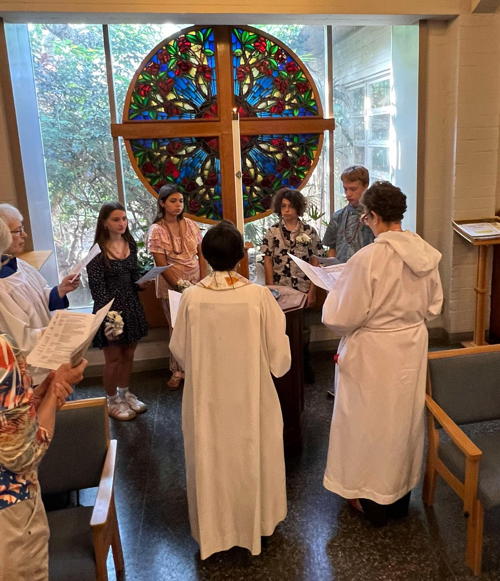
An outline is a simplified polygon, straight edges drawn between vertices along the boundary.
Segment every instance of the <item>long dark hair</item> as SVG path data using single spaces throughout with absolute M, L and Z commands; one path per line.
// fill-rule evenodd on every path
M 98 217 L 94 240 L 94 244 L 97 243 L 101 249 L 104 260 L 106 263 L 108 260 L 105 250 L 106 244 L 109 239 L 109 231 L 104 226 L 104 221 L 108 219 L 110 215 L 113 211 L 118 210 L 125 212 L 125 208 L 118 202 L 106 202 L 101 206 Z M 132 251 L 136 251 L 136 243 L 130 232 L 127 223 L 127 227 L 125 231 L 122 235 L 122 238 L 127 241 Z
M 155 217 L 153 223 L 158 223 L 164 218 L 165 212 L 164 206 L 162 206 L 160 202 L 165 200 L 171 195 L 178 193 L 185 195 L 179 185 L 173 184 L 166 184 L 160 188 L 158 193 L 157 204 L 157 212 Z M 184 210 L 177 217 L 178 222 L 183 218 Z

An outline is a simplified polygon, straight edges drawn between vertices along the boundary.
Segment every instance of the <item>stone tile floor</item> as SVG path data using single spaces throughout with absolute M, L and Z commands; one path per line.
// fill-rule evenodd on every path
M 268 541 L 260 556 L 252 557 L 246 550 L 237 548 L 200 560 L 197 543 L 190 537 L 185 489 L 180 412 L 182 391 L 169 391 L 164 388 L 166 371 L 144 372 L 133 376 L 132 390 L 149 404 L 149 411 L 131 422 L 112 422 L 112 434 L 118 441 L 116 499 L 126 566 L 126 579 L 140 581 L 243 580 L 330 581 L 383 581 L 458 580 L 475 579 L 464 565 L 465 525 L 459 500 L 443 483 L 439 483 L 434 509 L 425 509 L 421 501 L 419 488 L 412 496 L 409 518 L 375 530 L 348 507 L 343 499 L 325 490 L 322 481 L 333 401 L 325 395 L 330 384 L 332 369 L 330 353 L 319 352 L 312 355 L 316 376 L 315 384 L 306 386 L 304 424 L 304 446 L 301 454 L 287 459 L 288 516 Z M 486 513 L 482 580 L 500 580 L 500 510 Z M 102 395 L 98 379 L 87 379 L 78 389 L 78 398 Z

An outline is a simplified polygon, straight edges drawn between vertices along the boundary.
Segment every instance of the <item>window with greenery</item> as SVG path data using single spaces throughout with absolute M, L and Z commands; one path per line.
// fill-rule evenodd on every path
M 118 199 L 112 143 L 109 129 L 110 119 L 102 27 L 97 25 L 52 24 L 29 25 L 34 77 L 38 103 L 58 268 L 63 275 L 85 254 L 92 243 L 97 213 L 103 201 Z M 151 49 L 163 39 L 180 29 L 184 25 L 109 25 L 117 115 L 121 117 L 129 84 L 138 66 Z M 292 26 L 260 26 L 288 46 L 305 62 L 323 97 L 324 78 L 324 54 L 323 27 Z M 140 181 L 128 161 L 128 157 L 122 144 L 122 151 L 126 204 L 132 232 L 140 242 L 154 215 L 155 200 Z M 311 199 L 311 213 L 316 217 L 320 216 L 326 183 L 326 166 L 323 153 L 305 192 Z M 265 221 L 259 220 L 247 225 L 246 236 L 258 245 L 267 226 Z M 85 306 L 92 302 L 84 279 L 81 289 L 71 295 L 72 306 Z
M 110 113 L 102 27 L 98 25 L 52 24 L 28 24 L 37 103 L 38 107 L 58 267 L 62 276 L 86 253 L 92 242 L 98 210 L 102 202 L 118 198 L 110 123 Z M 372 180 L 394 178 L 393 160 L 396 152 L 394 87 L 392 78 L 391 27 L 336 27 L 333 38 L 334 68 L 334 116 L 336 121 L 334 162 L 336 210 L 345 204 L 339 175 L 344 167 L 361 162 L 369 168 Z M 118 121 L 122 118 L 128 86 L 135 72 L 147 54 L 164 39 L 188 25 L 109 25 L 109 31 Z M 290 48 L 305 64 L 318 88 L 324 107 L 326 50 L 323 26 L 281 25 L 255 25 Z M 126 205 L 134 238 L 141 240 L 154 215 L 155 201 L 133 170 L 124 147 L 121 142 Z M 319 161 L 303 191 L 309 202 L 308 219 L 321 233 L 330 216 L 328 148 L 332 146 L 325 138 Z M 245 228 L 246 238 L 258 246 L 265 230 L 276 218 L 270 217 L 248 223 Z M 71 296 L 72 306 L 88 306 L 91 302 L 85 281 L 82 288 Z
M 340 179 L 340 175 L 343 169 L 354 164 L 364 165 L 370 171 L 370 181 L 383 180 L 391 180 L 392 176 L 390 163 L 391 133 L 391 80 L 390 73 L 365 80 L 347 86 L 335 85 L 334 101 L 335 105 L 335 115 L 337 123 L 336 140 L 336 177 L 335 184 L 337 193 L 342 193 L 342 183 Z M 337 197 L 342 207 L 341 198 Z
M 99 25 L 46 24 L 29 25 L 34 78 L 37 97 L 55 244 L 59 271 L 63 275 L 83 257 L 92 244 L 98 211 L 103 202 L 117 199 L 117 186 L 110 126 L 110 116 L 102 29 Z M 129 81 L 136 67 L 153 44 L 178 27 L 122 25 L 111 27 L 111 36 L 115 85 L 118 107 L 122 108 Z M 124 166 L 126 189 L 126 204 L 132 230 L 137 240 L 142 237 L 144 229 L 151 223 L 155 202 L 136 177 L 127 162 Z M 91 298 L 85 278 L 79 290 L 70 294 L 71 306 L 77 307 L 91 304 Z

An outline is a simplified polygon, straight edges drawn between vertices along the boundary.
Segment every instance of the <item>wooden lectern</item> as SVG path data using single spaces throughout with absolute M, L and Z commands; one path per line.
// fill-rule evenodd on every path
M 473 339 L 472 343 L 468 342 L 465 347 L 483 345 L 487 343 L 485 339 L 485 314 L 488 286 L 486 278 L 487 272 L 488 253 L 491 246 L 500 244 L 500 217 L 494 217 L 492 218 L 487 218 L 467 220 L 457 220 L 452 222 L 454 231 L 468 243 L 478 248 L 478 258 L 475 290 L 476 294 L 475 322 Z
M 302 446 L 302 422 L 304 406 L 303 342 L 303 311 L 307 298 L 306 294 L 288 287 L 280 286 L 269 286 L 281 292 L 278 302 L 286 316 L 286 332 L 289 338 L 292 362 L 290 370 L 281 378 L 273 378 L 281 405 L 284 424 L 284 445 L 286 454 L 292 454 L 300 451 Z

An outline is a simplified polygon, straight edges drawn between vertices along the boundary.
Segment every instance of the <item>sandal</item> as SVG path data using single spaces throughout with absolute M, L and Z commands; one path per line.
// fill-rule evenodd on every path
M 112 418 L 122 421 L 126 421 L 134 419 L 136 416 L 136 412 L 129 406 L 128 402 L 124 400 L 119 398 L 115 395 L 107 398 L 108 415 Z
M 181 372 L 174 372 L 166 384 L 167 388 L 171 390 L 175 390 L 179 388 L 181 384 L 181 383 L 184 379 L 184 374 Z

